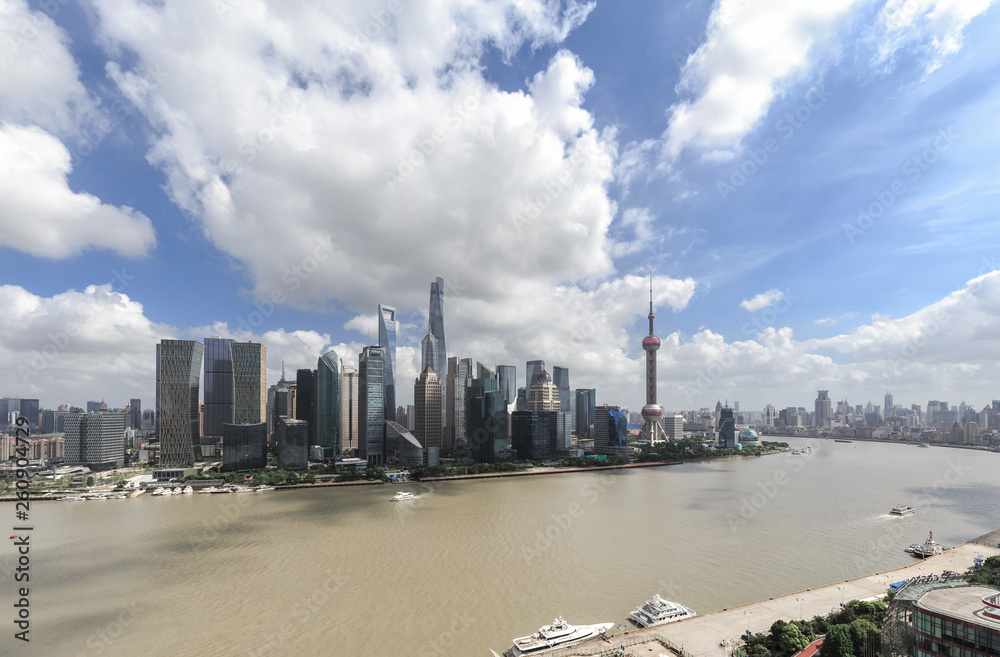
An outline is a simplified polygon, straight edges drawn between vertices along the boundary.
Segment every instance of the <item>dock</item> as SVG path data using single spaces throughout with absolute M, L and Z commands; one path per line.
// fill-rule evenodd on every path
M 775 620 L 811 619 L 818 615 L 825 615 L 840 608 L 842 604 L 855 599 L 881 598 L 893 582 L 921 576 L 940 575 L 946 570 L 963 572 L 972 566 L 976 555 L 991 556 L 1000 555 L 1000 529 L 949 549 L 941 554 L 915 560 L 911 565 L 741 605 L 646 629 L 635 629 L 603 639 L 589 641 L 572 647 L 541 653 L 548 657 L 568 657 L 598 655 L 625 648 L 625 655 L 632 657 L 671 654 L 681 657 L 729 657 L 742 642 L 741 638 L 748 630 L 753 633 L 768 631 Z

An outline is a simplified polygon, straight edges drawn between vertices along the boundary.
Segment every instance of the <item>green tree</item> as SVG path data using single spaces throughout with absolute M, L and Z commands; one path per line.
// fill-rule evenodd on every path
M 881 633 L 879 627 L 869 620 L 860 618 L 850 624 L 849 629 L 853 647 L 854 654 L 858 657 L 881 654 Z
M 90 487 L 94 485 L 95 481 L 94 477 L 92 476 L 88 476 L 86 480 L 86 486 Z
M 854 657 L 853 644 L 849 626 L 845 624 L 837 624 L 829 627 L 822 646 L 820 650 L 819 657 Z
M 778 636 L 780 649 L 787 654 L 791 654 L 799 651 L 805 648 L 809 643 L 809 639 L 803 634 L 798 626 L 794 624 L 787 624 L 781 631 Z
M 762 644 L 756 644 L 748 647 L 746 650 L 747 657 L 772 657 L 773 653 L 769 648 Z

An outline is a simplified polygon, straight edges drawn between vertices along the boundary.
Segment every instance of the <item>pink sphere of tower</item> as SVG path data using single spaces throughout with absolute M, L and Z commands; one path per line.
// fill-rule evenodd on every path
M 660 339 L 654 335 L 649 335 L 643 338 L 642 345 L 643 349 L 647 351 L 654 351 L 659 349 L 661 345 Z

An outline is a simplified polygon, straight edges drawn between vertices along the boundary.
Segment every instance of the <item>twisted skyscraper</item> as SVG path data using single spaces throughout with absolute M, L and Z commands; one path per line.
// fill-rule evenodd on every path
M 657 376 L 656 361 L 656 352 L 660 347 L 661 343 L 654 333 L 654 317 L 652 291 L 652 277 L 650 273 L 650 309 L 648 317 L 649 323 L 649 334 L 642 340 L 642 346 L 646 353 L 646 403 L 641 412 L 645 422 L 641 436 L 649 441 L 651 445 L 668 439 L 663 429 L 661 420 L 663 413 L 662 407 L 656 401 Z
M 429 366 L 437 375 L 442 384 L 442 399 L 447 399 L 447 356 L 443 317 L 444 313 L 444 280 L 439 277 L 430 286 L 429 323 L 428 332 L 422 342 L 422 352 L 421 371 L 425 370 Z M 448 405 L 443 404 L 443 408 Z

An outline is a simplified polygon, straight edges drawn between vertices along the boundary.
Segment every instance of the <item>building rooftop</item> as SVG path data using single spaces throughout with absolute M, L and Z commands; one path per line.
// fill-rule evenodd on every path
M 936 612 L 980 625 L 990 626 L 1000 629 L 1000 620 L 988 617 L 984 612 L 988 607 L 982 599 L 1000 594 L 1000 590 L 994 588 L 982 586 L 965 586 L 967 587 L 943 588 L 928 591 L 915 602 L 917 606 L 932 612 Z

